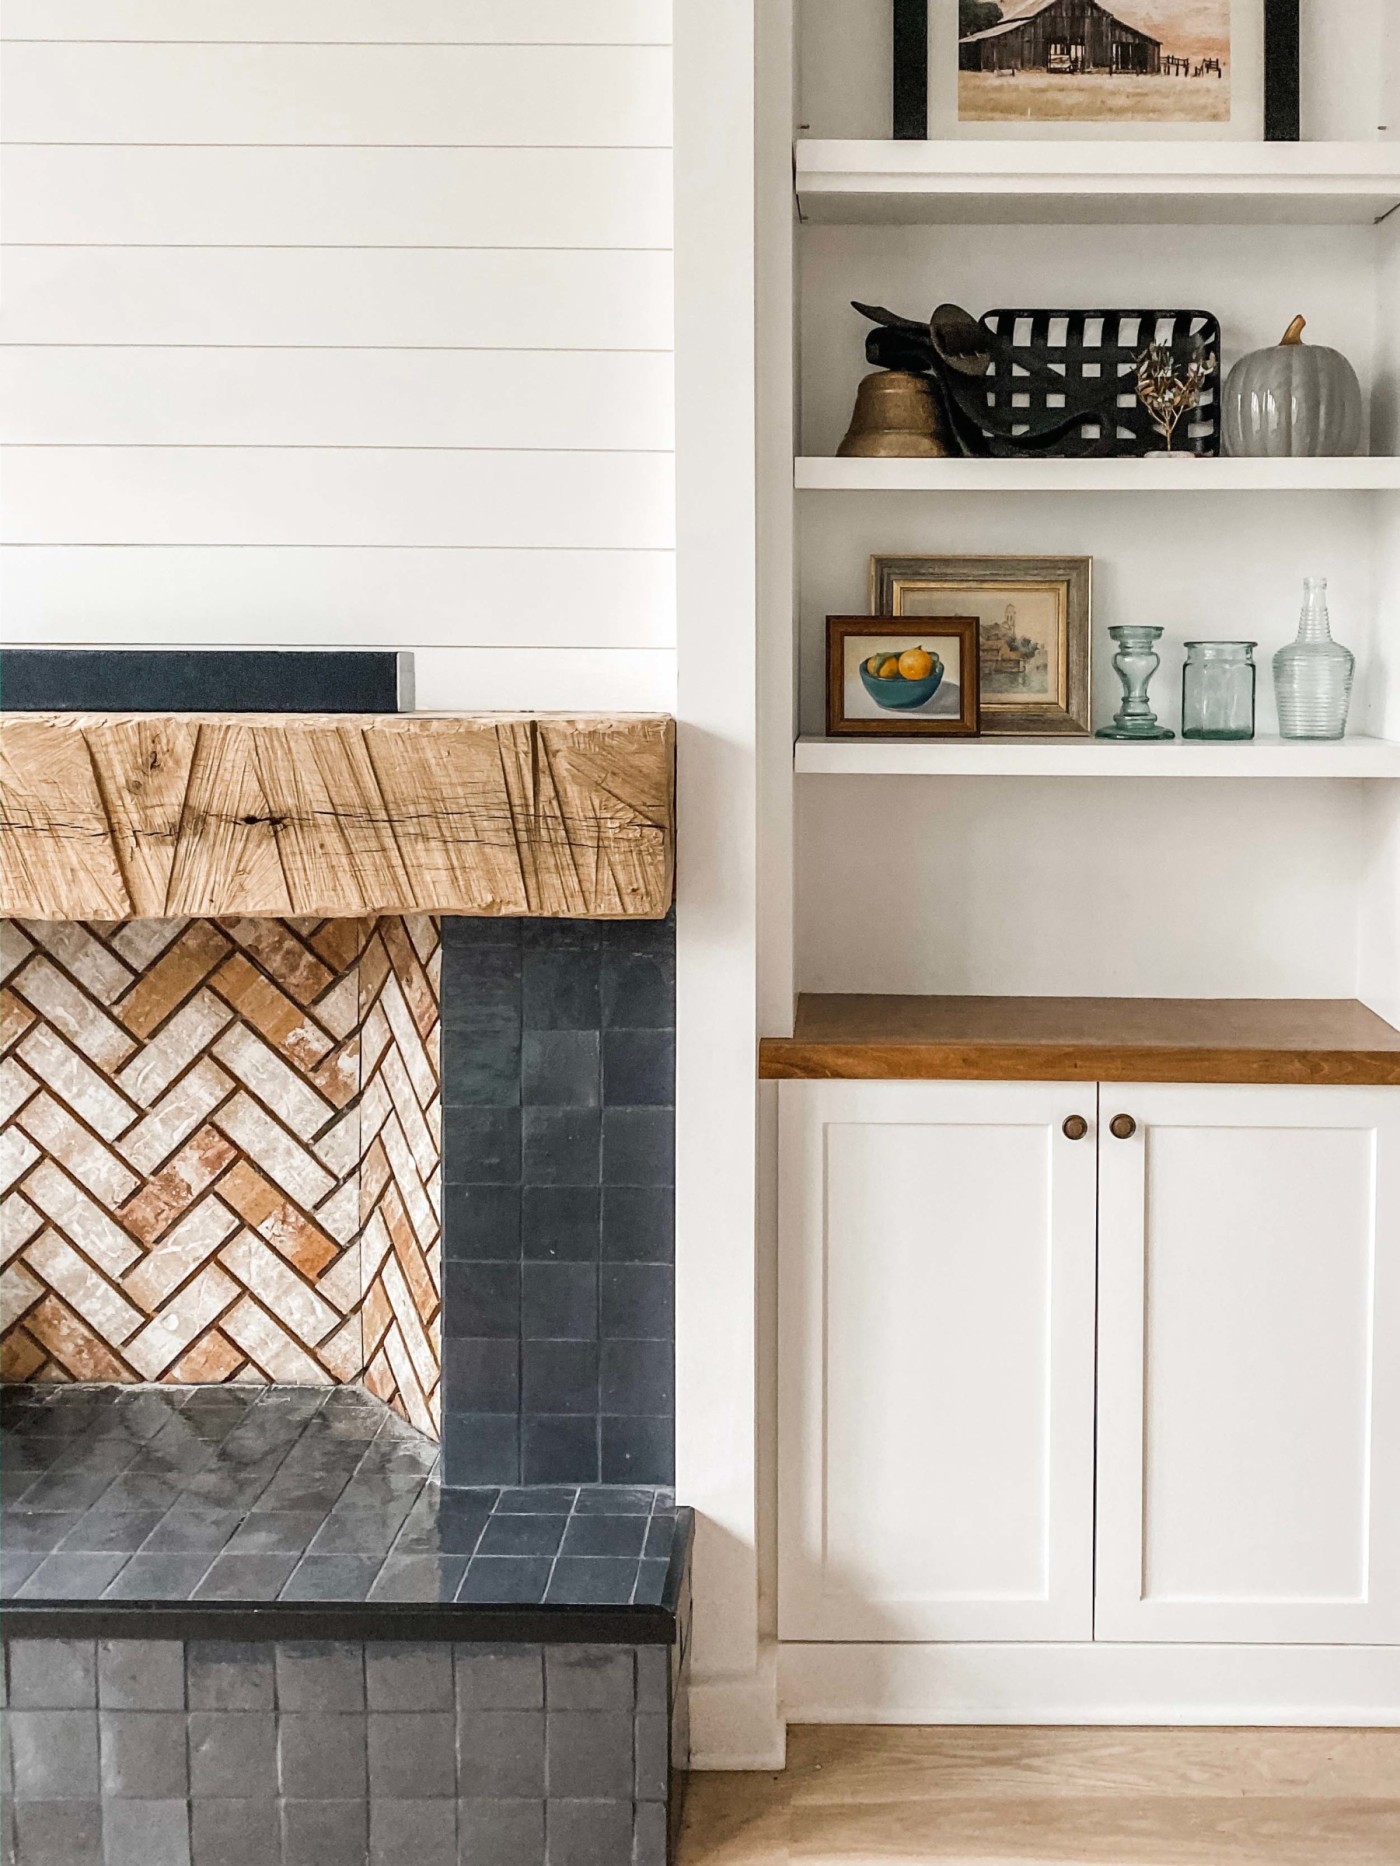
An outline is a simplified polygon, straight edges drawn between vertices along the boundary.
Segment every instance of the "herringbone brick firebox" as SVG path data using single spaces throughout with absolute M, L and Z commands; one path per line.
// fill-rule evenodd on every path
M 419 916 L 315 921 L 191 919 L 110 924 L 9 922 L 0 927 L 0 1221 L 3 1379 L 41 1381 L 321 1383 L 360 1381 L 428 1433 L 440 1426 L 440 1264 L 439 921 Z

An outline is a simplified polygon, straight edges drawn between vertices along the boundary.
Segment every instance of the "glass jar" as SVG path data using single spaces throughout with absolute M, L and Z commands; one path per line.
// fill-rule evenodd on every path
M 1186 643 L 1187 655 L 1183 676 L 1182 709 L 1182 738 L 1187 740 L 1246 741 L 1254 738 L 1257 671 L 1253 657 L 1256 641 L 1195 641 Z

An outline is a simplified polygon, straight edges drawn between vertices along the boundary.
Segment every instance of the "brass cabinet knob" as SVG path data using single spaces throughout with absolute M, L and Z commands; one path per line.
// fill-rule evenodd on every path
M 1067 1139 L 1071 1141 L 1079 1141 L 1085 1138 L 1089 1131 L 1089 1122 L 1083 1117 L 1076 1114 L 1067 1118 L 1063 1124 L 1062 1131 Z
M 1134 1118 L 1126 1114 L 1121 1114 L 1111 1119 L 1110 1128 L 1112 1135 L 1120 1140 L 1127 1140 L 1132 1138 L 1137 1130 L 1137 1124 Z

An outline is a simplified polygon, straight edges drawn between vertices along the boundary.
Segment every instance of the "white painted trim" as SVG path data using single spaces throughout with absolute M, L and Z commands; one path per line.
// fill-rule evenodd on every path
M 715 1679 L 690 1686 L 691 1768 L 717 1771 L 782 1770 L 786 1763 L 786 1725 L 778 1711 L 777 1673 L 779 1648 L 773 1642 L 761 1647 L 756 1671 L 744 1677 Z
M 677 1490 L 696 1511 L 693 1672 L 699 1701 L 710 1684 L 755 1679 L 758 1669 L 755 1283 L 756 1267 L 757 794 L 754 131 L 754 0 L 677 0 L 675 10 L 678 777 L 677 1228 Z
M 784 1643 L 779 1650 L 780 1702 L 787 1723 L 922 1724 L 1400 1726 L 1400 1668 L 1394 1648 L 1332 1647 L 1045 1644 L 1009 1645 L 821 1645 Z

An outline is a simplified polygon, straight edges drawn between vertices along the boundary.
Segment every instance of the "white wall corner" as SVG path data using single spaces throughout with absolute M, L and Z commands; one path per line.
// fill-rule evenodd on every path
M 778 1705 L 778 1649 L 775 1641 L 760 1646 L 756 1671 L 743 1676 L 692 1680 L 689 1695 L 691 1735 L 691 1768 L 709 1771 L 778 1771 L 786 1767 L 786 1727 Z

